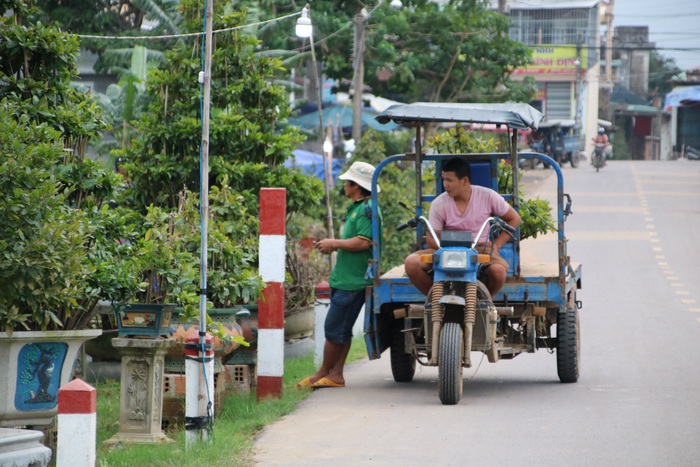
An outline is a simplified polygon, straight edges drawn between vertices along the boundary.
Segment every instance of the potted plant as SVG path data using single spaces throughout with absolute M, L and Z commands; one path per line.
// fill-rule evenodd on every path
M 168 337 L 172 313 L 176 306 L 181 306 L 189 313 L 193 313 L 196 307 L 199 278 L 198 266 L 199 260 L 196 254 L 188 249 L 186 241 L 182 235 L 183 212 L 179 209 L 170 213 L 159 207 L 149 206 L 144 217 L 138 212 L 124 208 L 118 208 L 124 218 L 130 219 L 134 226 L 131 236 L 120 240 L 123 248 L 129 252 L 129 266 L 139 283 L 139 289 L 125 301 L 112 302 L 120 337 L 130 336 Z
M 257 300 L 264 286 L 257 270 L 257 219 L 247 213 L 241 197 L 235 196 L 228 184 L 212 187 L 210 195 L 210 214 L 208 234 L 207 267 L 208 288 L 207 315 L 208 330 L 215 336 L 215 353 L 224 358 L 235 350 L 243 341 L 241 337 L 244 332 L 237 322 L 237 313 L 241 311 L 243 305 Z M 148 230 L 137 245 L 145 264 L 157 264 L 158 259 L 167 259 L 172 264 L 178 263 L 178 273 L 176 278 L 160 274 L 168 270 L 164 267 L 143 271 L 154 275 L 146 282 L 157 283 L 156 289 L 171 296 L 179 303 L 167 336 L 183 342 L 187 337 L 196 336 L 199 330 L 199 315 L 200 249 L 201 234 L 198 195 L 184 189 L 178 196 L 178 208 L 165 217 L 161 208 L 150 207 L 146 218 Z M 255 338 L 251 332 L 243 336 L 249 344 Z M 163 243 L 169 244 L 168 248 L 164 250 Z M 167 238 L 166 243 L 157 239 Z M 148 256 L 157 256 L 149 261 Z M 152 295 L 152 288 L 146 290 Z M 177 356 L 173 350 L 170 356 Z
M 54 28 L 26 21 L 36 12 L 29 2 L 11 2 L 0 7 L 2 30 L 0 42 L 0 129 L 0 217 L 3 221 L 0 226 L 0 369 L 4 377 L 0 380 L 0 426 L 48 425 L 55 415 L 58 388 L 70 380 L 76 355 L 81 343 L 100 334 L 92 325 L 96 304 L 100 298 L 119 299 L 134 292 L 139 285 L 131 276 L 114 239 L 124 226 L 108 207 L 120 178 L 85 156 L 88 141 L 98 136 L 106 126 L 99 108 L 88 95 L 70 87 L 70 78 L 76 74 L 77 39 Z

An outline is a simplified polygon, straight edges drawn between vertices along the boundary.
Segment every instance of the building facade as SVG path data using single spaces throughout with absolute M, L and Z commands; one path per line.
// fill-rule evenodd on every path
M 612 20 L 611 3 L 598 0 L 530 0 L 526 2 L 511 0 L 491 2 L 491 6 L 512 18 L 510 37 L 533 48 L 532 62 L 528 67 L 515 70 L 511 79 L 523 79 L 527 76 L 532 76 L 537 84 L 538 94 L 532 105 L 544 113 L 547 120 L 573 120 L 579 132 L 586 142 L 586 150 L 590 153 L 592 146 L 591 138 L 595 135 L 598 127 L 599 89 L 603 80 L 603 86 L 610 86 L 607 78 L 601 77 L 600 56 L 601 22 L 609 29 Z

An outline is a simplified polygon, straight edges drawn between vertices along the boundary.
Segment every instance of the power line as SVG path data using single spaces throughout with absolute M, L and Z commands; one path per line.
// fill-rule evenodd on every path
M 201 32 L 196 33 L 191 33 L 151 36 L 103 36 L 95 35 L 73 34 L 71 35 L 85 39 L 121 40 L 158 40 L 180 38 L 202 36 Z M 300 15 L 302 12 L 297 12 L 284 16 L 254 23 L 228 28 L 213 31 L 214 34 L 218 33 L 231 31 L 261 25 L 278 21 Z

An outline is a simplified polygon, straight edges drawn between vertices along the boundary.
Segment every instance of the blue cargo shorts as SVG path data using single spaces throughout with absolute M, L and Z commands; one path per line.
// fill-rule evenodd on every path
M 348 291 L 331 288 L 330 305 L 324 326 L 325 336 L 326 340 L 337 345 L 341 345 L 350 341 L 352 337 L 352 329 L 357 318 L 365 302 L 365 290 L 353 291 Z

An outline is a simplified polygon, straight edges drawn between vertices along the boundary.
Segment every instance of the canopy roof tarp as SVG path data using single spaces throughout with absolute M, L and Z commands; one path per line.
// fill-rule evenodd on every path
M 353 110 L 351 106 L 339 105 L 333 105 L 322 109 L 322 113 L 325 127 L 332 123 L 335 127 L 340 120 L 340 126 L 344 128 L 351 128 L 353 125 Z M 318 111 L 314 111 L 297 117 L 289 117 L 289 125 L 297 126 L 312 131 L 317 131 L 319 124 L 319 116 Z M 375 119 L 377 113 L 371 110 L 363 109 L 361 118 L 362 124 L 378 131 L 391 131 L 395 130 L 399 127 L 393 124 L 388 126 L 380 125 Z
M 692 105 L 700 102 L 700 86 L 690 86 L 688 87 L 684 87 L 678 88 L 667 94 L 665 100 L 664 109 L 668 110 L 672 107 L 677 107 L 685 105 Z
M 547 120 L 540 123 L 539 126 L 540 129 L 560 127 L 574 127 L 576 123 L 575 120 L 566 119 L 564 120 Z
M 522 103 L 492 104 L 450 103 L 412 103 L 392 106 L 375 118 L 382 124 L 393 122 L 400 125 L 410 126 L 417 123 L 436 122 L 458 122 L 481 123 L 500 125 L 522 130 L 529 128 L 536 130 L 544 115 L 530 105 Z
M 291 169 L 297 169 L 310 176 L 314 176 L 323 181 L 325 180 L 324 173 L 324 156 L 313 152 L 299 149 L 292 150 L 292 156 L 285 161 L 284 166 Z M 334 184 L 337 180 L 338 176 L 344 167 L 344 160 L 332 159 L 332 179 Z

